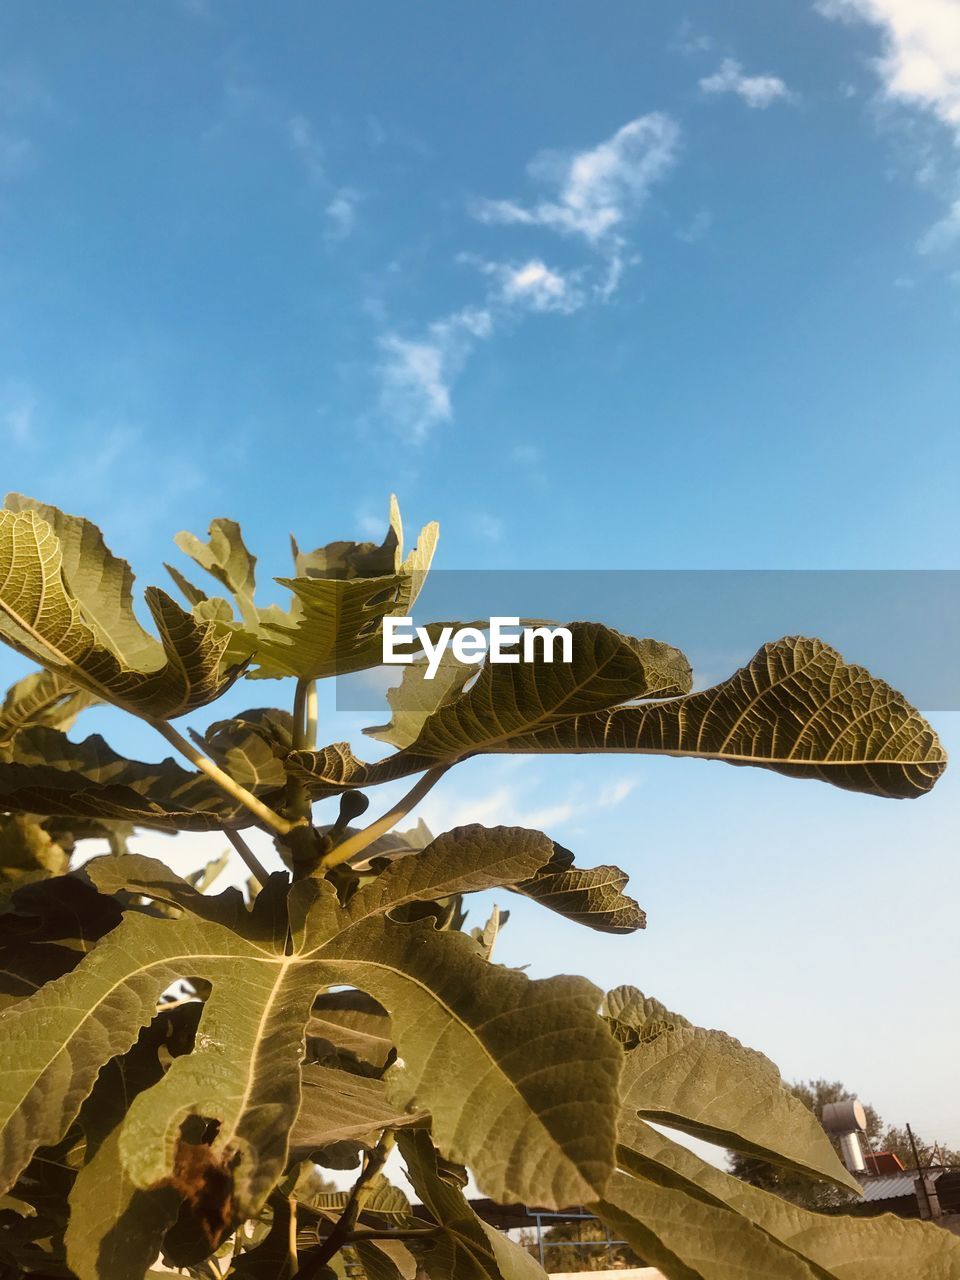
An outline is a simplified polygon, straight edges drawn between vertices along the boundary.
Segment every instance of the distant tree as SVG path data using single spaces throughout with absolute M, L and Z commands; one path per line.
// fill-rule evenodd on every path
M 642 1267 L 645 1262 L 626 1244 L 608 1244 L 608 1233 L 602 1222 L 595 1219 L 579 1219 L 569 1222 L 559 1223 L 543 1232 L 544 1263 L 547 1273 L 574 1271 L 592 1272 Z M 539 1252 L 535 1236 L 531 1233 L 525 1233 L 524 1242 L 532 1256 L 537 1257 Z M 559 1247 L 576 1244 L 584 1247 Z
M 728 1152 L 729 1171 L 752 1185 L 765 1189 L 806 1208 L 817 1209 L 832 1207 L 854 1200 L 854 1196 L 820 1181 L 776 1166 L 764 1161 Z M 906 1169 L 915 1168 L 915 1162 L 906 1129 L 885 1125 L 878 1112 L 869 1104 L 863 1103 L 867 1121 L 865 1151 L 890 1151 L 897 1155 Z M 819 1079 L 795 1082 L 788 1086 L 791 1092 L 821 1120 L 826 1104 L 848 1100 L 857 1096 L 840 1082 Z M 960 1165 L 960 1154 L 941 1144 L 925 1142 L 914 1134 L 922 1165 L 932 1163 L 936 1152 L 938 1162 Z
M 878 1142 L 874 1144 L 877 1151 L 890 1151 L 896 1154 L 907 1169 L 915 1168 L 915 1161 L 909 1137 L 905 1128 L 889 1126 L 883 1132 Z M 960 1166 L 960 1152 L 939 1142 L 927 1143 L 914 1131 L 914 1139 L 922 1166 L 938 1164 L 949 1166 Z

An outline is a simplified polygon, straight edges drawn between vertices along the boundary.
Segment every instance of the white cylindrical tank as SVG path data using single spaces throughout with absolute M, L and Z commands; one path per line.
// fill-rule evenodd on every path
M 841 1135 L 839 1140 L 841 1157 L 845 1167 L 852 1173 L 859 1173 L 864 1171 L 866 1167 L 861 1145 L 857 1132 Z
M 853 1098 L 840 1102 L 828 1103 L 823 1108 L 822 1125 L 827 1132 L 838 1136 L 846 1133 L 866 1131 L 866 1118 L 864 1109 L 858 1098 Z
M 826 1104 L 823 1110 L 822 1124 L 826 1132 L 839 1139 L 841 1157 L 846 1168 L 853 1173 L 862 1173 L 866 1167 L 860 1140 L 859 1134 L 866 1131 L 866 1118 L 864 1110 L 858 1099 L 854 1098 L 839 1102 Z

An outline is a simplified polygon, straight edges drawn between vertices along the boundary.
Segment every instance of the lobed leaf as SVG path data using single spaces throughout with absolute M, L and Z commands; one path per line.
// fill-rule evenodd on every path
M 115 559 L 105 546 L 100 532 L 90 523 L 14 495 L 0 514 L 0 636 L 11 646 L 98 700 L 111 702 L 140 715 L 174 719 L 217 698 L 238 674 L 221 670 L 224 642 L 215 638 L 210 624 L 199 624 L 160 589 L 149 587 L 145 595 L 160 636 L 159 642 L 141 628 L 133 612 L 131 596 L 132 574 L 125 562 Z
M 286 674 L 309 680 L 352 672 L 379 665 L 382 660 L 381 630 L 383 617 L 408 615 L 421 589 L 432 560 L 440 530 L 434 522 L 422 529 L 416 547 L 404 558 L 402 525 L 396 498 L 392 496 L 389 531 L 381 548 L 368 543 L 334 543 L 304 555 L 293 542 L 297 577 L 276 580 L 292 592 L 294 600 L 289 614 L 264 620 L 259 631 L 254 677 L 275 678 Z
M 831 1182 L 859 1193 L 860 1184 L 844 1169 L 817 1118 L 786 1088 L 771 1060 L 723 1033 L 688 1025 L 672 1027 L 662 1023 L 663 1029 L 626 1052 L 621 1094 L 624 1110 L 706 1140 Z
M 646 915 L 634 900 L 623 893 L 629 877 L 621 869 L 608 865 L 586 870 L 573 866 L 573 854 L 560 846 L 555 846 L 553 856 L 533 878 L 511 887 L 517 892 L 576 922 L 601 932 L 616 934 L 627 934 L 646 927 Z
M 629 699 L 680 692 L 690 687 L 690 666 L 679 651 L 655 641 L 634 639 L 598 623 L 569 623 L 573 638 L 572 661 L 484 665 L 472 686 L 428 715 L 417 735 L 406 747 L 406 754 L 428 760 L 433 764 L 456 760 L 473 753 L 495 751 L 519 737 L 553 726 L 575 716 L 612 707 Z
M 141 1280 L 147 1267 L 156 1260 L 164 1236 L 176 1219 L 181 1200 L 171 1187 L 143 1191 L 132 1185 L 121 1160 L 119 1138 L 128 1102 L 163 1077 L 162 1053 L 178 1055 L 190 1049 L 195 1031 L 199 1004 L 161 1014 L 142 1032 L 131 1052 L 103 1068 L 93 1092 L 81 1110 L 80 1122 L 86 1137 L 83 1165 L 77 1175 L 69 1196 L 70 1215 L 65 1235 L 67 1259 L 78 1280 Z
M 144 1190 L 170 1185 L 184 1198 L 214 1244 L 237 1220 L 256 1214 L 286 1163 L 289 1133 L 301 1106 L 301 1041 L 318 990 L 345 985 L 365 990 L 387 1008 L 401 1059 L 387 1074 L 388 1102 L 404 1110 L 429 1109 L 440 1146 L 454 1159 L 469 1162 L 490 1195 L 557 1205 L 583 1199 L 603 1185 L 612 1167 L 620 1051 L 596 1015 L 598 994 L 588 982 L 566 978 L 532 982 L 519 972 L 486 964 L 463 934 L 438 933 L 428 924 L 397 924 L 382 912 L 436 886 L 449 872 L 443 845 L 423 855 L 426 880 L 413 887 L 406 870 L 391 877 L 378 899 L 358 893 L 350 909 L 341 909 L 327 883 L 306 880 L 291 889 L 289 927 L 283 905 L 284 877 L 274 877 L 239 930 L 192 912 L 201 909 L 190 886 L 167 876 L 151 890 L 148 862 L 126 881 L 184 910 L 178 920 L 130 912 L 75 970 L 0 1016 L 0 1183 L 7 1187 L 38 1146 L 55 1142 L 74 1119 L 103 1062 L 126 1051 L 151 1019 L 161 993 L 182 977 L 212 983 L 193 1052 L 175 1060 L 163 1079 L 134 1099 L 119 1136 L 119 1151 L 132 1185 Z M 192 1116 L 215 1122 L 215 1135 L 198 1143 L 185 1137 Z M 485 1136 L 494 1123 L 510 1136 L 506 1151 L 493 1149 Z M 533 855 L 521 847 L 512 875 L 527 872 Z M 488 851 L 491 869 L 504 862 L 503 848 L 492 842 Z M 95 881 L 101 873 L 95 861 L 88 870 Z
M 899 693 L 818 640 L 790 637 L 763 647 L 749 665 L 718 686 L 700 693 L 624 707 L 616 703 L 643 695 L 643 656 L 629 647 L 655 644 L 623 638 L 595 624 L 575 624 L 574 664 L 486 666 L 472 686 L 428 716 L 415 740 L 376 765 L 360 762 L 345 743 L 318 751 L 285 753 L 286 769 L 316 797 L 389 781 L 476 754 L 624 753 L 687 756 L 766 768 L 790 776 L 816 778 L 844 788 L 887 797 L 910 798 L 929 791 L 946 768 L 946 754 L 933 729 Z M 678 684 L 685 659 L 661 645 L 666 652 L 651 669 L 665 685 L 673 668 Z M 598 653 L 612 651 L 612 663 L 597 674 Z M 615 666 L 623 679 L 607 679 Z
M 169 757 L 157 764 L 132 761 L 115 753 L 99 735 L 92 735 L 77 744 L 56 730 L 38 726 L 18 732 L 6 763 L 0 763 L 0 807 L 9 812 L 38 813 L 70 819 L 124 822 L 166 831 L 187 830 L 200 831 L 250 825 L 250 814 L 201 774 L 183 769 Z
M 946 754 L 933 729 L 899 693 L 861 667 L 847 664 L 836 650 L 818 640 L 789 637 L 763 647 L 749 664 L 719 686 L 673 700 L 579 716 L 487 749 L 518 752 L 619 752 L 697 757 L 771 769 L 789 776 L 816 778 L 847 789 L 906 799 L 929 791 L 946 768 Z
M 408 1176 L 423 1205 L 442 1230 L 431 1246 L 415 1248 L 420 1265 L 429 1280 L 541 1280 L 545 1273 L 525 1249 L 486 1223 L 473 1211 L 460 1186 L 442 1175 L 434 1146 L 425 1132 L 407 1131 L 398 1135 L 398 1145 L 404 1160 Z
M 627 1121 L 620 1127 L 620 1163 L 630 1174 L 659 1182 L 684 1193 L 687 1198 L 722 1205 L 761 1230 L 805 1262 L 818 1280 L 902 1280 L 906 1277 L 921 1277 L 925 1280 L 958 1280 L 960 1276 L 960 1239 L 934 1224 L 899 1218 L 889 1214 L 863 1219 L 846 1214 L 822 1214 L 811 1212 L 743 1182 L 708 1163 L 638 1120 Z
M 589 1207 L 621 1238 L 670 1280 L 793 1280 L 817 1280 L 817 1274 L 801 1259 L 740 1214 L 676 1187 L 659 1183 L 655 1178 L 618 1171 L 609 1183 L 603 1198 Z
M 302 1104 L 290 1135 L 290 1152 L 293 1159 L 304 1159 L 325 1146 L 343 1142 L 355 1142 L 368 1148 L 375 1145 L 381 1131 L 386 1128 L 399 1128 L 421 1123 L 429 1117 L 427 1112 L 401 1109 L 389 1103 L 386 1086 L 382 1080 L 358 1075 L 314 1063 L 305 1063 L 301 1072 Z
M 39 725 L 65 731 L 71 728 L 79 712 L 96 701 L 87 691 L 79 689 L 56 672 L 41 670 L 25 677 L 10 687 L 0 708 L 0 758 L 9 747 L 16 735 L 23 729 Z

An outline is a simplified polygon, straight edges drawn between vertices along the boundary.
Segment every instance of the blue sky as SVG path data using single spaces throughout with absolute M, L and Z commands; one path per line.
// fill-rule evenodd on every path
M 439 518 L 444 568 L 957 568 L 960 251 L 960 10 L 954 0 L 824 0 L 824 4 L 572 3 L 263 5 L 217 0 L 75 6 L 9 0 L 0 13 L 0 425 L 6 485 L 95 518 L 145 582 L 159 580 L 173 533 L 226 513 L 241 520 L 268 576 L 287 571 L 286 535 L 292 527 L 304 544 L 383 531 L 388 493 L 396 489 L 411 527 Z M 609 985 L 627 980 L 771 1053 L 788 1076 L 839 1075 L 890 1118 L 960 1144 L 960 1107 L 949 1066 L 960 1045 L 947 1009 L 956 955 L 958 789 L 950 774 L 929 799 L 899 806 L 716 765 L 618 761 L 470 764 L 429 799 L 428 820 L 537 821 L 591 862 L 621 861 L 651 919 L 645 935 L 601 940 L 518 907 L 499 954 L 543 973 L 574 967 Z M 361 721 L 328 710 L 331 738 L 355 732 Z M 149 740 L 109 721 L 116 740 L 149 752 Z M 956 715 L 938 716 L 946 742 L 960 740 Z

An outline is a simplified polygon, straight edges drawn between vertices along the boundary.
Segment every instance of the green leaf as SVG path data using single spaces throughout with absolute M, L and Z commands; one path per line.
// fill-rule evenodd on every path
M 426 678 L 428 664 L 425 658 L 404 666 L 400 683 L 388 690 L 386 695 L 392 714 L 388 724 L 366 728 L 364 732 L 369 736 L 388 743 L 396 748 L 405 748 L 416 740 L 426 720 L 443 706 L 461 694 L 464 686 L 476 673 L 475 667 L 457 661 L 450 647 L 443 652 L 432 679 Z
M 845 1214 L 820 1214 L 808 1211 L 769 1193 L 753 1187 L 711 1165 L 638 1120 L 624 1125 L 621 1131 L 620 1163 L 632 1174 L 657 1179 L 691 1196 L 727 1206 L 808 1262 L 814 1275 L 824 1280 L 932 1280 L 957 1280 L 960 1275 L 960 1238 L 933 1224 L 898 1218 L 888 1214 L 878 1218 L 860 1218 Z
M 532 982 L 519 972 L 488 964 L 479 957 L 471 940 L 456 932 L 437 933 L 426 923 L 396 925 L 381 917 L 370 917 L 332 940 L 326 951 L 337 964 L 338 980 L 367 990 L 389 1010 L 400 1060 L 386 1077 L 392 1102 L 401 1106 L 421 1105 L 431 1112 L 436 1140 L 446 1155 L 471 1167 L 483 1191 L 496 1200 L 521 1200 L 556 1207 L 585 1200 L 592 1185 L 603 1185 L 610 1171 L 610 1098 L 616 1091 L 620 1060 L 608 1052 L 613 1039 L 598 1031 L 596 990 L 583 979 L 561 977 Z M 502 1140 L 493 1147 L 486 1136 L 494 1124 Z
M 286 1163 L 289 1133 L 301 1102 L 300 1065 L 302 1037 L 316 994 L 322 987 L 351 986 L 366 991 L 387 1008 L 400 1059 L 387 1075 L 389 1104 L 405 1110 L 429 1109 L 439 1144 L 450 1157 L 470 1164 L 491 1196 L 556 1205 L 582 1200 L 602 1186 L 612 1167 L 620 1051 L 596 1014 L 599 993 L 583 980 L 568 977 L 532 982 L 519 972 L 486 964 L 465 935 L 437 932 L 427 923 L 404 925 L 376 913 L 435 887 L 448 872 L 442 849 L 423 854 L 416 887 L 405 872 L 392 877 L 377 898 L 360 894 L 343 910 L 326 882 L 301 881 L 290 892 L 290 925 L 283 910 L 283 877 L 273 877 L 239 931 L 186 911 L 178 920 L 131 912 L 76 970 L 0 1016 L 0 1187 L 8 1186 L 38 1145 L 53 1144 L 71 1123 L 105 1059 L 125 1053 L 152 1016 L 161 993 L 181 977 L 201 978 L 212 984 L 193 1052 L 174 1061 L 164 1078 L 133 1101 L 120 1136 L 121 1157 L 132 1184 L 143 1190 L 172 1184 L 215 1239 L 236 1220 L 256 1214 Z M 217 1123 L 210 1141 L 190 1140 L 184 1126 L 193 1116 Z M 509 1138 L 504 1147 L 492 1149 L 485 1136 L 495 1122 Z M 491 865 L 505 860 L 490 844 Z M 529 866 L 530 854 L 521 850 L 516 859 Z M 168 880 L 156 893 L 170 897 Z
M 291 749 L 293 741 L 293 717 L 287 712 L 273 708 L 257 708 L 242 712 L 238 717 L 213 723 L 197 741 L 202 750 L 213 758 L 241 785 L 261 796 L 280 795 L 287 782 L 287 773 L 283 764 L 283 754 Z
M 55 730 L 37 727 L 18 732 L 7 763 L 0 763 L 0 807 L 10 812 L 39 813 L 84 821 L 91 819 L 128 822 L 161 830 L 213 830 L 228 826 L 248 826 L 251 821 L 250 814 L 201 774 L 185 770 L 169 758 L 155 764 L 130 761 L 114 752 L 98 734 L 76 743 Z
M 101 1072 L 93 1093 L 81 1109 L 81 1123 L 86 1135 L 85 1159 L 70 1193 L 70 1216 L 65 1236 L 67 1259 L 78 1280 L 142 1280 L 145 1269 L 156 1260 L 164 1236 L 177 1217 L 181 1199 L 172 1187 L 141 1191 L 131 1184 L 120 1157 L 119 1137 L 125 1110 L 130 1100 L 163 1077 L 163 1067 L 159 1052 L 181 1054 L 192 1044 L 199 1006 L 185 1006 L 160 1016 L 142 1032 L 135 1047 L 123 1058 L 109 1063 Z
M 646 926 L 646 916 L 635 901 L 622 893 L 629 877 L 617 867 L 608 865 L 586 870 L 573 866 L 573 854 L 561 846 L 554 846 L 554 855 L 533 878 L 511 887 L 517 892 L 536 901 L 571 920 L 601 932 L 626 935 Z
M 514 827 L 485 828 L 477 823 L 450 830 L 436 838 L 421 852 L 396 858 L 381 873 L 355 893 L 346 907 L 351 919 L 356 920 L 395 909 L 408 903 L 434 900 L 455 894 L 479 891 L 494 886 L 507 886 L 525 882 L 552 859 L 555 847 L 550 838 L 540 832 Z
M 295 538 L 291 537 L 291 544 L 297 576 L 350 579 L 388 576 L 397 570 L 403 559 L 403 532 L 399 506 L 395 495 L 390 496 L 388 527 L 383 543 L 378 545 L 370 541 L 359 543 L 348 540 L 336 541 L 309 552 L 302 552 Z M 420 534 L 436 540 L 436 525 L 431 525 Z
M 678 650 L 655 641 L 634 639 L 597 623 L 571 623 L 573 661 L 485 665 L 470 688 L 426 717 L 416 738 L 407 744 L 406 754 L 428 760 L 433 764 L 455 760 L 470 754 L 507 749 L 510 741 L 584 713 L 600 711 L 633 698 L 681 692 L 689 688 L 690 667 Z M 410 688 L 404 698 L 412 700 Z
M 240 620 L 227 600 L 217 597 L 210 599 L 173 566 L 165 566 L 187 600 L 197 621 L 214 623 L 215 633 L 226 642 L 224 662 L 245 662 L 256 650 L 262 626 L 269 621 L 283 623 L 286 614 L 277 606 L 258 607 L 254 600 L 256 585 L 256 559 L 246 547 L 239 524 L 231 520 L 218 517 L 210 524 L 207 543 L 187 532 L 180 532 L 175 539 L 177 546 L 228 590 Z
M 418 1273 L 416 1260 L 402 1240 L 358 1241 L 353 1247 L 364 1272 L 365 1280 L 416 1280 Z
M 102 894 L 118 897 L 127 894 L 137 895 L 159 904 L 193 914 L 201 919 L 208 919 L 241 932 L 248 919 L 242 892 L 233 886 L 215 895 L 207 894 L 174 873 L 162 861 L 138 854 L 125 854 L 93 859 L 84 866 L 83 872 Z
M 288 675 L 311 679 L 363 669 L 381 663 L 380 625 L 385 614 L 406 614 L 416 598 L 430 564 L 439 532 L 435 523 L 422 530 L 418 547 L 404 559 L 402 529 L 396 497 L 391 499 L 390 528 L 383 544 L 338 542 L 305 554 L 292 539 L 297 577 L 277 579 L 294 594 L 288 613 L 276 606 L 258 607 L 254 602 L 256 558 L 248 551 L 237 523 L 222 518 L 212 522 L 207 543 L 186 532 L 177 535 L 177 545 L 228 590 L 239 613 L 238 621 L 226 600 L 208 598 L 174 568 L 167 567 L 189 601 L 196 620 L 211 623 L 226 646 L 227 660 L 243 661 L 255 654 L 257 667 L 249 674 L 255 678 L 275 678 Z
M 216 699 L 238 674 L 220 670 L 225 642 L 214 637 L 211 624 L 199 624 L 158 588 L 148 588 L 145 596 L 160 635 L 159 642 L 142 629 L 134 616 L 131 598 L 132 575 L 127 564 L 110 555 L 96 526 L 15 496 L 0 516 L 0 636 L 14 648 L 98 699 L 116 704 L 138 714 L 173 719 Z
M 432 1280 L 541 1280 L 545 1273 L 526 1251 L 476 1215 L 459 1186 L 441 1175 L 434 1146 L 425 1132 L 407 1131 L 398 1135 L 398 1146 L 403 1157 L 409 1178 L 425 1208 L 443 1229 L 431 1247 L 412 1245 L 427 1276 Z
M 211 522 L 208 533 L 209 540 L 206 544 L 189 532 L 181 532 L 175 536 L 176 545 L 229 591 L 237 605 L 244 624 L 254 630 L 258 627 L 260 619 L 254 603 L 256 584 L 256 557 L 251 554 L 244 543 L 240 526 L 232 520 L 219 518 Z M 191 604 L 199 603 L 204 595 L 193 587 Z M 171 571 L 182 590 L 186 582 L 181 576 Z
M 0 895 L 8 884 L 14 885 L 32 873 L 43 872 L 54 875 L 65 873 L 69 862 L 69 856 L 60 845 L 55 842 L 41 824 L 22 814 L 0 815 Z
M 820 779 L 847 789 L 896 798 L 910 798 L 929 791 L 946 768 L 946 754 L 933 729 L 901 695 L 861 667 L 847 664 L 836 650 L 816 639 L 789 637 L 763 647 L 749 664 L 719 686 L 675 700 L 579 716 L 482 749 L 515 752 L 552 753 L 620 752 L 694 757 L 768 768 L 788 776 Z
M 664 1031 L 693 1027 L 688 1020 L 670 1011 L 657 1000 L 646 996 L 632 985 L 623 985 L 610 991 L 605 996 L 602 1011 L 617 1039 L 627 1048 L 632 1048 L 644 1041 L 651 1040 Z
M 800 1258 L 774 1240 L 748 1220 L 728 1208 L 649 1178 L 617 1171 L 602 1198 L 589 1208 L 648 1262 L 672 1280 L 794 1280 L 816 1280 L 816 1273 Z
M 785 1087 L 773 1062 L 722 1032 L 687 1025 L 673 1028 L 661 1023 L 665 1028 L 626 1053 L 621 1092 L 624 1109 L 722 1146 L 836 1183 L 859 1193 L 860 1185 L 842 1166 L 817 1118 Z
M 0 1009 L 7 1008 L 29 997 L 45 984 L 74 969 L 99 940 L 120 923 L 121 912 L 118 904 L 111 898 L 98 894 L 75 875 L 55 877 L 20 887 L 2 918 L 0 934 Z
M 334 1061 L 336 1065 L 361 1075 L 380 1077 L 394 1048 L 389 1016 L 383 1007 L 364 993 L 354 990 L 322 993 L 316 1000 L 306 1030 L 308 1054 L 317 1061 Z
M 87 691 L 79 689 L 60 675 L 50 671 L 42 670 L 25 677 L 10 687 L 0 708 L 0 756 L 20 730 L 37 725 L 41 725 L 65 731 L 72 727 L 78 713 L 96 701 Z
M 386 1086 L 383 1081 L 308 1062 L 304 1064 L 301 1075 L 302 1104 L 289 1138 L 292 1158 L 303 1159 L 326 1146 L 343 1142 L 355 1142 L 368 1148 L 374 1146 L 381 1130 L 420 1123 L 427 1118 L 427 1112 L 401 1110 L 389 1104 Z
M 385 616 L 408 616 L 429 569 L 438 537 L 438 525 L 429 523 L 421 532 L 417 546 L 404 558 L 398 506 L 394 497 L 391 504 L 391 530 L 381 549 L 365 544 L 336 543 L 303 556 L 295 546 L 298 577 L 276 579 L 293 593 L 294 601 L 289 616 L 263 622 L 259 634 L 254 677 L 274 678 L 286 675 L 315 679 L 352 672 L 382 664 L 382 621 Z

